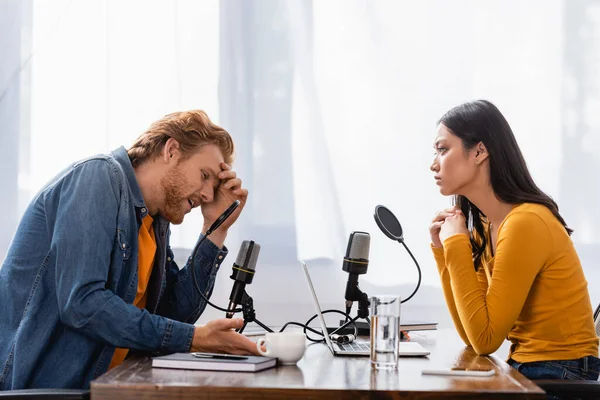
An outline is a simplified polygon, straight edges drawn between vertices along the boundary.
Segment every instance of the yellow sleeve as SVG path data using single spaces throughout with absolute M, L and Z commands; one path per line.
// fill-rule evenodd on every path
M 452 293 L 452 289 L 450 286 L 450 276 L 446 267 L 446 262 L 444 259 L 444 249 L 432 245 L 430 250 L 433 250 L 433 256 L 437 265 L 440 276 L 440 280 L 442 281 L 442 289 L 446 303 L 450 312 L 454 326 L 460 337 L 467 346 L 471 345 L 460 320 L 454 301 L 454 296 Z
M 450 277 L 451 287 L 458 315 L 470 344 L 478 354 L 490 354 L 497 350 L 514 324 L 526 300 L 534 280 L 551 253 L 553 244 L 547 224 L 537 214 L 529 212 L 511 214 L 499 229 L 493 271 L 489 287 L 486 291 L 479 282 L 473 267 L 472 252 L 468 236 L 460 234 L 449 237 L 443 242 L 446 268 Z
M 451 286 L 450 276 L 446 267 L 443 248 L 438 248 L 431 245 L 433 253 L 437 266 L 441 281 L 443 293 L 450 313 L 456 329 L 460 337 L 467 346 L 471 346 L 471 345 L 460 320 L 457 310 Z M 483 278 L 485 286 L 487 287 L 487 281 L 484 274 Z M 477 274 L 479 278 L 483 274 Z

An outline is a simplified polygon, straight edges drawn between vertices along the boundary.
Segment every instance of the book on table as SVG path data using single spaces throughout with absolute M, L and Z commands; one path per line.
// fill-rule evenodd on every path
M 400 330 L 407 331 L 430 330 L 436 330 L 439 323 L 433 322 L 410 320 L 401 321 L 400 326 Z
M 414 331 L 433 330 L 437 330 L 438 323 L 429 321 L 407 320 L 401 320 L 399 329 L 402 331 Z M 359 336 L 370 336 L 370 327 L 368 323 L 364 321 L 357 321 L 355 322 Z M 355 332 L 352 323 L 341 330 L 338 330 L 338 327 L 329 327 L 327 328 L 330 333 L 337 330 L 341 334 L 347 334 Z M 344 320 L 340 320 L 340 326 L 346 322 Z
M 227 371 L 255 372 L 267 369 L 276 366 L 278 360 L 274 357 L 254 356 L 243 356 L 222 354 L 210 353 L 176 353 L 168 355 L 155 357 L 152 358 L 152 367 L 157 368 L 187 369 L 198 370 Z

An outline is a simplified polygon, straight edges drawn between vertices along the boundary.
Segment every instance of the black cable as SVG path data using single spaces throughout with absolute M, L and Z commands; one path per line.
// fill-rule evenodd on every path
M 233 312 L 235 313 L 243 311 L 240 307 L 240 309 L 229 310 L 218 306 L 210 302 L 208 298 L 203 294 L 200 288 L 196 277 L 195 270 L 195 260 L 199 247 L 208 236 L 212 232 L 208 231 L 198 242 L 192 253 L 191 257 L 191 261 L 190 265 L 192 269 L 192 276 L 194 285 L 196 289 L 199 294 L 206 302 L 208 304 L 214 308 L 224 312 Z
M 404 242 L 403 240 L 399 240 L 399 241 L 404 247 L 407 251 L 413 260 L 415 264 L 418 271 L 418 281 L 416 287 L 410 296 L 403 300 L 401 300 L 401 303 L 404 303 L 409 300 L 415 295 L 419 288 L 421 283 L 421 270 L 419 265 L 416 259 L 410 250 Z
M 351 308 L 351 307 L 346 306 L 346 308 L 345 315 L 346 313 L 346 318 L 345 322 L 349 322 L 347 321 L 352 318 L 350 316 Z
M 305 334 L 307 329 L 308 330 L 316 334 L 321 335 L 322 335 L 322 332 L 317 330 L 310 327 L 305 324 L 303 324 L 296 322 L 287 322 L 280 330 L 279 332 L 283 332 L 288 325 L 292 325 L 299 326 L 304 328 L 304 329 Z
M 354 329 L 354 336 L 358 338 L 358 329 L 355 322 L 359 317 L 351 318 L 342 325 L 330 333 L 328 331 L 327 333 L 330 337 L 342 329 L 351 324 L 353 325 Z M 345 313 L 338 310 L 327 310 L 322 312 L 322 314 L 328 313 L 328 312 L 341 314 L 347 317 L 350 316 Z M 307 335 L 307 340 L 314 342 L 325 342 L 324 338 L 322 339 L 313 339 Z M 311 321 L 315 319 L 318 315 L 314 314 L 306 323 L 307 327 Z M 322 332 L 320 336 L 325 336 Z M 304 334 L 307 333 L 305 328 Z
M 316 330 L 308 326 L 314 319 L 318 317 L 318 314 L 314 314 L 305 324 L 303 324 L 296 322 L 288 322 L 281 328 L 279 332 L 283 332 L 287 326 L 292 325 L 299 326 L 304 328 L 303 332 L 307 335 L 307 339 L 312 342 L 319 343 L 324 342 L 324 338 L 322 339 L 315 339 L 310 337 L 307 333 L 308 330 L 318 335 L 324 336 L 323 332 Z M 328 310 L 322 311 L 322 314 L 331 313 L 336 313 L 341 314 L 351 319 L 330 333 L 326 333 L 330 336 L 349 325 L 349 324 L 353 324 L 354 328 L 354 336 L 357 337 L 358 335 L 358 329 L 355 322 L 359 317 L 352 318 L 347 314 L 341 311 L 331 309 L 333 310 Z

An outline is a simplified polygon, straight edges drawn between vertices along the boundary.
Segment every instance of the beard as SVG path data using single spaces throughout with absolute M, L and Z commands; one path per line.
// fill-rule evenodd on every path
M 163 177 L 160 182 L 163 190 L 165 204 L 163 212 L 163 217 L 173 224 L 180 224 L 182 223 L 187 210 L 183 209 L 183 205 L 187 203 L 183 188 L 187 187 L 187 182 L 185 178 L 178 168 L 174 168 Z

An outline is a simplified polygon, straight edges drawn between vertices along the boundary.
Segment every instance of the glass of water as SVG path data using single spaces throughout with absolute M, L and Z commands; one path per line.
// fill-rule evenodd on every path
M 398 364 L 399 341 L 400 311 L 401 299 L 397 296 L 383 296 L 373 296 L 370 300 L 371 340 L 371 352 L 370 357 L 372 368 L 379 369 L 396 369 Z

